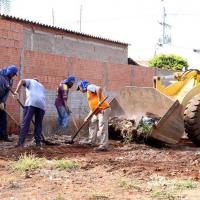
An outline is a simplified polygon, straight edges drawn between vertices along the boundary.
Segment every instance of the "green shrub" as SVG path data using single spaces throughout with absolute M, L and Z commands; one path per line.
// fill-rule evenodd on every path
M 148 63 L 148 66 L 151 67 L 155 67 L 164 69 L 175 70 L 181 70 L 184 66 L 188 66 L 187 60 L 183 58 L 180 56 L 173 54 L 157 54 L 159 55 L 155 55 Z

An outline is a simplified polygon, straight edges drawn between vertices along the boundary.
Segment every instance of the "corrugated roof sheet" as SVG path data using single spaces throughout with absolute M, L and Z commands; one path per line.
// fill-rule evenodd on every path
M 128 44 L 128 43 L 117 41 L 112 40 L 105 38 L 95 36 L 87 34 L 85 34 L 83 33 L 70 30 L 55 26 L 53 26 L 45 24 L 39 22 L 35 22 L 31 20 L 24 19 L 17 17 L 9 15 L 1 14 L 0 12 L 0 18 L 8 19 L 17 21 L 22 22 L 38 25 L 45 27 L 54 29 L 63 31 L 74 34 L 86 37 L 88 37 L 96 39 L 105 41 L 127 46 Z

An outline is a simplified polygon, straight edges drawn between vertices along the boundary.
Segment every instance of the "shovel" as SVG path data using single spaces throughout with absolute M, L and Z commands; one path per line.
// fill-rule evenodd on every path
M 59 144 L 53 143 L 51 142 L 46 140 L 43 134 L 41 132 L 41 138 L 43 143 L 47 145 L 54 146 L 52 145 L 57 145 Z M 22 103 L 18 98 L 17 101 L 22 108 L 24 109 L 24 105 Z M 13 90 L 10 88 L 9 89 L 13 95 L 15 95 Z M 32 125 L 35 125 L 35 123 L 33 119 L 30 121 L 34 124 Z
M 76 132 L 70 141 L 67 141 L 64 143 L 69 144 L 73 144 L 74 142 L 74 140 L 78 134 L 86 124 L 87 124 L 94 114 L 96 114 L 97 111 L 101 105 L 105 102 L 108 97 L 107 95 L 99 104 L 95 109 L 88 117 L 86 121 L 84 122 L 83 123 Z
M 79 129 L 75 119 L 74 116 L 74 115 L 71 111 L 71 115 L 73 123 L 77 131 Z

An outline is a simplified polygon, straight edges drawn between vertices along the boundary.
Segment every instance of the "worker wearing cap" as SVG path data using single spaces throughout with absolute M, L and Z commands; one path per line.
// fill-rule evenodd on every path
M 67 128 L 69 124 L 69 119 L 70 111 L 67 105 L 68 96 L 69 90 L 73 85 L 75 82 L 75 77 L 71 75 L 70 74 L 67 78 L 60 83 L 57 89 L 57 95 L 55 101 L 55 105 L 57 110 L 58 116 L 57 124 L 60 129 L 65 128 Z
M 109 104 L 106 100 L 100 107 L 97 111 L 96 113 L 91 119 L 89 126 L 89 135 L 88 144 L 90 144 L 93 146 L 98 145 L 98 147 L 94 149 L 97 151 L 106 151 L 108 147 L 108 120 L 110 111 Z M 102 91 L 102 88 L 96 85 L 92 84 L 91 85 L 88 81 L 82 80 L 77 83 L 78 85 L 77 91 L 78 90 L 79 90 L 84 93 L 86 93 L 88 103 L 90 111 L 86 118 L 85 117 L 84 121 L 87 121 L 90 115 L 97 107 L 104 98 Z
M 34 135 L 36 146 L 36 147 L 40 147 L 41 145 L 42 124 L 42 123 L 44 116 L 46 107 L 45 94 L 45 90 L 44 86 L 40 83 L 38 79 L 34 78 L 35 79 L 24 79 L 20 80 L 14 93 L 14 97 L 19 100 L 19 96 L 18 92 L 23 85 L 26 89 L 26 98 L 25 105 L 23 111 L 23 118 L 18 142 L 17 146 L 20 147 L 24 147 L 25 140 L 28 133 L 31 121 L 34 115 Z
M 7 128 L 7 115 L 4 109 L 6 108 L 6 103 L 8 96 L 9 92 L 9 88 L 12 87 L 13 83 L 13 79 L 15 75 L 17 75 L 18 70 L 16 66 L 14 65 L 10 65 L 12 66 L 9 66 L 0 70 L 0 140 L 2 140 L 10 142 L 11 140 L 8 139 Z

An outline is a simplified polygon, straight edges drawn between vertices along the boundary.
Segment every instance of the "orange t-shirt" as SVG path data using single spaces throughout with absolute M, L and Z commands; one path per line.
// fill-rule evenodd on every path
M 93 111 L 95 110 L 98 105 L 99 102 L 97 94 L 90 91 L 87 91 L 87 98 L 90 110 Z M 97 112 L 105 109 L 109 107 L 109 104 L 106 100 L 100 107 L 97 111 Z M 103 99 L 105 99 L 104 95 L 103 97 L 102 95 Z

